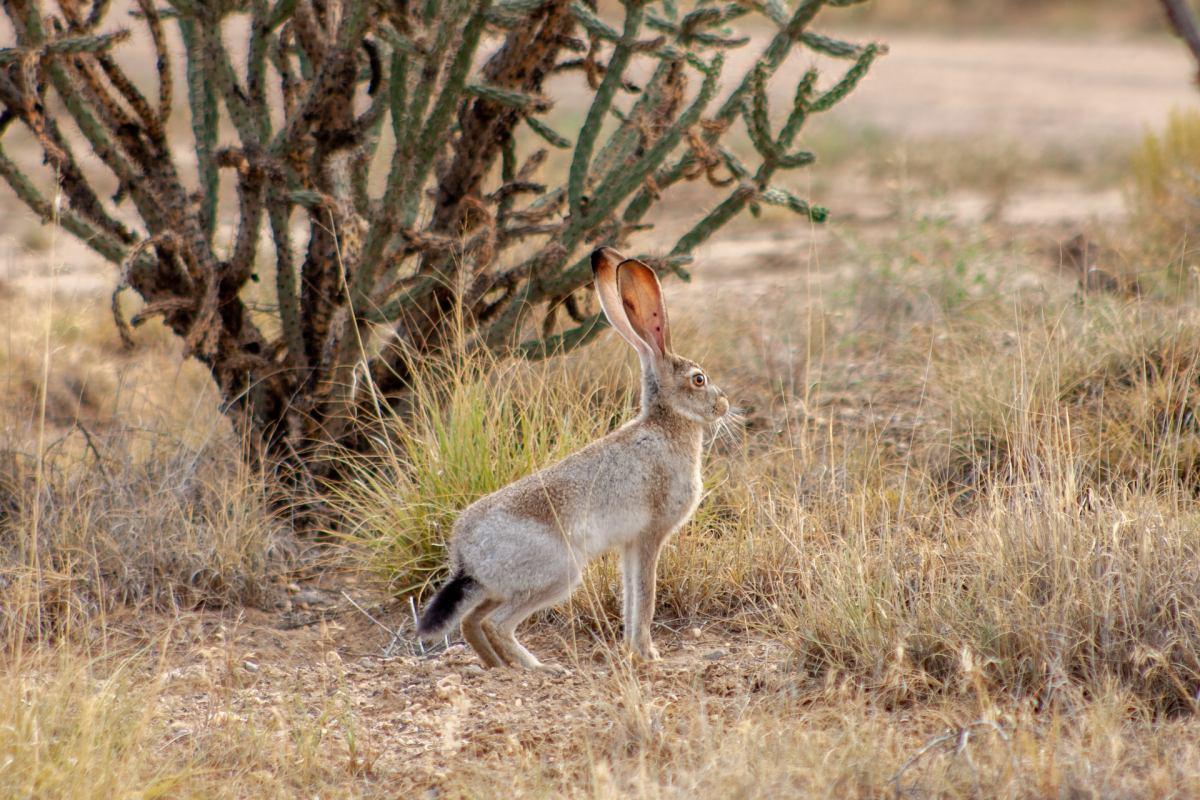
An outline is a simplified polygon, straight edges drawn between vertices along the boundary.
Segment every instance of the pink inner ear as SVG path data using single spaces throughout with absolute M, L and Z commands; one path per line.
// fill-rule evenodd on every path
M 659 282 L 653 271 L 642 262 L 633 259 L 623 262 L 618 269 L 618 282 L 624 307 L 631 326 L 644 339 L 661 355 L 669 354 L 671 347 L 668 320 Z

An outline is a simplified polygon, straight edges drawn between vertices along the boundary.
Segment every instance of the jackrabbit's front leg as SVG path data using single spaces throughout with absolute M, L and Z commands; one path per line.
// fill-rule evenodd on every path
M 640 553 L 637 542 L 624 546 L 621 552 L 622 602 L 623 638 L 626 645 L 632 649 L 633 645 L 634 634 L 638 623 L 638 601 L 635 588 L 638 584 L 640 572 Z
M 657 559 L 661 548 L 661 541 L 649 538 L 627 545 L 622 552 L 624 639 L 628 647 L 637 655 L 649 661 L 659 660 L 660 656 L 651 639 L 650 628 L 654 613 Z

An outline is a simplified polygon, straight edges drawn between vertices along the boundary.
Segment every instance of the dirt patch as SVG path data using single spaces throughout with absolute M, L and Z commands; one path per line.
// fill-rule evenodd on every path
M 645 710 L 653 728 L 655 715 L 680 698 L 702 696 L 724 717 L 762 692 L 777 692 L 796 678 L 787 674 L 785 649 L 778 642 L 712 627 L 657 631 L 656 639 L 664 660 L 635 667 L 605 639 L 563 640 L 562 629 L 535 625 L 524 637 L 532 650 L 572 668 L 563 678 L 512 670 L 485 670 L 461 641 L 432 654 L 383 656 L 391 637 L 351 607 L 340 614 L 312 625 L 281 631 L 279 616 L 249 610 L 233 619 L 200 613 L 170 620 L 176 643 L 159 680 L 165 685 L 158 709 L 172 747 L 196 747 L 209 737 L 226 736 L 241 726 L 262 727 L 262 718 L 286 709 L 329 731 L 323 756 L 402 797 L 437 796 L 438 787 L 461 767 L 511 769 L 512 757 L 542 750 L 551 755 L 566 745 L 578 748 L 591 736 L 639 737 Z M 405 613 L 401 608 L 383 614 L 374 610 L 390 623 Z M 414 646 L 406 638 L 396 650 Z
M 1194 70 L 1182 45 L 1165 35 L 1133 40 L 1106 38 L 1061 38 L 958 36 L 951 38 L 881 32 L 878 38 L 888 43 L 890 53 L 875 66 L 859 88 L 836 111 L 839 126 L 869 126 L 909 138 L 1001 138 L 1022 142 L 1034 148 L 1051 144 L 1076 146 L 1140 136 L 1148 126 L 1160 126 L 1173 106 L 1193 106 L 1199 99 L 1193 82 Z M 753 54 L 752 46 L 738 52 Z

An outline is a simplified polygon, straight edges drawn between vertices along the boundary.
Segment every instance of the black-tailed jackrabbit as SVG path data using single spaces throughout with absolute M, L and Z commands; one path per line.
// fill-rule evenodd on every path
M 701 496 L 701 449 L 704 426 L 723 416 L 730 408 L 723 392 L 710 382 L 700 365 L 672 353 L 667 314 L 657 276 L 643 262 L 625 259 L 609 247 L 592 253 L 592 267 L 600 305 L 613 328 L 638 352 L 642 371 L 641 408 L 637 418 L 567 458 L 475 502 L 456 521 L 450 545 L 451 577 L 424 610 L 417 632 L 425 639 L 439 638 L 460 619 L 463 636 L 486 665 L 561 671 L 560 666 L 544 665 L 515 639 L 514 629 L 532 613 L 566 599 L 579 582 L 586 563 L 607 550 L 620 548 L 625 641 L 637 655 L 650 660 L 659 658 L 649 636 L 654 607 L 656 566 L 663 542 L 693 514 Z

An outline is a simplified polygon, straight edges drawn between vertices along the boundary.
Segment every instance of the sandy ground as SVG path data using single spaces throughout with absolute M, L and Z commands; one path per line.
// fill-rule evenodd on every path
M 998 137 L 1040 145 L 1078 146 L 1135 138 L 1151 127 L 1158 127 L 1172 107 L 1195 106 L 1200 96 L 1191 80 L 1195 70 L 1181 44 L 1166 38 L 1125 41 L 1106 39 L 1087 40 L 965 36 L 951 39 L 907 35 L 882 35 L 891 51 L 835 113 L 848 126 L 867 125 L 912 139 Z
M 718 629 L 660 627 L 656 637 L 663 661 L 632 668 L 604 639 L 581 636 L 570 643 L 542 628 L 523 637 L 527 645 L 545 658 L 572 666 L 566 677 L 507 670 L 484 670 L 465 645 L 452 640 L 449 648 L 421 656 L 403 642 L 388 653 L 389 635 L 344 601 L 338 614 L 316 623 L 281 631 L 281 617 L 248 610 L 234 619 L 201 613 L 177 629 L 180 646 L 167 659 L 160 710 L 173 746 L 202 746 L 204 736 L 225 736 L 250 720 L 262 727 L 263 716 L 304 701 L 303 717 L 332 716 L 328 746 L 333 760 L 360 758 L 365 781 L 381 780 L 396 797 L 417 797 L 436 788 L 467 758 L 477 770 L 493 763 L 500 770 L 519 751 L 540 751 L 553 762 L 557 750 L 570 751 L 590 732 L 624 724 L 620 698 L 624 682 L 634 682 L 643 701 L 658 708 L 683 696 L 702 694 L 713 707 L 744 704 L 760 692 L 781 692 L 796 680 L 786 667 L 784 647 L 758 636 L 732 636 Z M 344 731 L 335 730 L 339 711 L 354 714 L 358 754 L 349 752 Z M 405 608 L 390 604 L 366 609 L 389 624 L 404 624 Z

